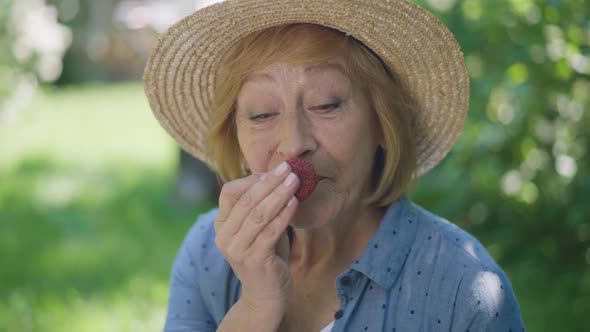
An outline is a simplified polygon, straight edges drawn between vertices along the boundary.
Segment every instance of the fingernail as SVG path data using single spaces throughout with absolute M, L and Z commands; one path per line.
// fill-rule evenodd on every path
M 279 176 L 283 174 L 287 169 L 288 166 L 286 162 L 282 162 L 274 171 L 274 175 Z
M 294 173 L 290 173 L 288 177 L 283 182 L 285 186 L 289 186 L 293 184 L 295 180 L 296 176 Z
M 288 201 L 287 206 L 291 206 L 295 203 L 296 199 L 294 196 L 289 200 L 289 203 Z

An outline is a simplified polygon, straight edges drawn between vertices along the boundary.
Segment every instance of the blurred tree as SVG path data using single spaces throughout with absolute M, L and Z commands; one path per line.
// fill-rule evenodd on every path
M 471 78 L 470 112 L 463 133 L 451 154 L 442 164 L 421 179 L 417 190 L 411 194 L 418 202 L 450 219 L 478 236 L 502 265 L 523 279 L 512 279 L 520 286 L 515 289 L 522 302 L 526 322 L 531 330 L 587 330 L 587 314 L 590 309 L 590 206 L 587 202 L 590 186 L 588 145 L 590 97 L 590 5 L 584 0 L 414 0 L 445 22 L 462 46 Z M 67 56 L 61 83 L 83 82 L 87 80 L 140 78 L 143 65 L 156 38 L 168 25 L 208 1 L 176 0 L 153 0 L 135 1 L 47 0 L 59 9 L 59 20 L 74 29 L 73 46 Z M 42 70 L 40 63 L 54 63 L 69 43 L 69 31 L 55 21 L 55 11 L 40 0 L 0 0 L 0 49 L 9 51 L 0 53 L 0 116 L 11 114 L 1 110 L 27 100 L 39 80 L 53 80 L 58 70 Z M 184 177 L 199 166 L 180 152 L 178 194 L 191 192 L 180 187 L 194 182 Z M 43 37 L 52 30 L 57 39 Z M 50 54 L 48 60 L 41 60 L 44 54 Z
M 44 0 L 0 0 L 0 64 L 0 122 L 14 120 L 17 114 L 28 103 L 35 93 L 39 82 L 52 82 L 58 79 L 62 71 L 62 58 L 71 41 L 71 31 L 57 21 L 57 9 L 53 6 L 46 4 Z
M 58 83 L 67 84 L 92 81 L 140 80 L 148 57 L 156 42 L 157 36 L 182 17 L 189 14 L 195 9 L 203 5 L 203 1 L 185 0 L 147 0 L 139 1 L 117 0 L 98 1 L 80 0 L 50 0 L 60 11 L 60 19 L 74 30 L 73 43 L 64 60 L 65 64 L 64 72 Z M 177 207 L 191 207 L 203 200 L 215 201 L 217 182 L 214 174 L 201 162 L 179 149 L 178 170 L 175 191 L 173 199 Z
M 94 81 L 137 80 L 141 79 L 142 72 L 150 52 L 155 45 L 158 34 L 163 32 L 169 26 L 198 7 L 201 1 L 189 0 L 106 0 L 102 1 L 80 0 L 47 0 L 58 8 L 60 13 L 60 21 L 72 28 L 73 32 L 73 45 L 66 54 L 64 72 L 58 83 L 65 84 Z
M 217 202 L 218 194 L 218 184 L 216 175 L 202 162 L 179 148 L 179 158 L 174 200 L 177 206 L 189 209 L 194 207 L 196 203 L 205 201 L 210 202 Z
M 580 322 L 578 329 L 582 329 L 581 313 L 590 311 L 590 217 L 590 206 L 587 202 L 590 186 L 588 146 L 590 95 L 590 6 L 583 0 L 558 1 L 522 0 L 429 0 L 418 2 L 432 11 L 450 27 L 462 46 L 472 80 L 471 87 L 470 111 L 465 129 L 450 158 L 423 179 L 413 196 L 436 211 L 442 212 L 489 243 L 492 254 L 504 264 L 520 263 L 535 266 L 536 278 L 547 280 L 565 280 L 569 274 L 577 276 L 559 287 L 551 297 L 559 296 L 569 308 L 556 301 L 554 310 L 562 310 L 562 319 Z M 546 326 L 547 330 L 561 330 L 556 320 L 545 319 L 554 323 Z

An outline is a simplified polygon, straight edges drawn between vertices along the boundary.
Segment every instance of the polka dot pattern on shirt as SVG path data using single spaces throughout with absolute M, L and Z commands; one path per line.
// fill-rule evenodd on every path
M 441 331 L 448 330 L 450 326 L 459 331 L 490 329 L 496 331 L 524 331 L 517 303 L 506 277 L 476 240 L 455 226 L 404 199 L 389 207 L 379 228 L 363 252 L 348 269 L 342 272 L 334 285 L 341 302 L 341 308 L 333 314 L 336 321 L 332 332 L 353 331 L 413 331 L 428 330 L 428 326 Z M 192 228 L 180 251 L 176 261 L 171 282 L 169 310 L 165 331 L 173 330 L 175 325 L 199 322 L 200 330 L 213 331 L 240 296 L 240 283 L 216 248 L 214 227 L 215 213 L 209 213 Z

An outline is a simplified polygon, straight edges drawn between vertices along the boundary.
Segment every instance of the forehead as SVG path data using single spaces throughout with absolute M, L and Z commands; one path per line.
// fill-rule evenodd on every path
M 245 77 L 243 84 L 250 82 L 263 81 L 261 82 L 267 81 L 274 82 L 276 75 L 297 74 L 308 76 L 319 74 L 327 75 L 332 74 L 344 76 L 348 78 L 349 72 L 342 62 L 337 60 L 332 60 L 328 61 L 324 61 L 319 63 L 304 65 L 297 65 L 282 63 L 275 63 L 253 71 Z

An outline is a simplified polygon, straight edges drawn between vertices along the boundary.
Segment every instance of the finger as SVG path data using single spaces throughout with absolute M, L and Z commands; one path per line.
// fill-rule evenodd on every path
M 251 188 L 255 183 L 259 181 L 263 174 L 251 174 L 253 175 L 231 181 L 223 185 L 219 199 L 219 209 L 214 226 L 216 231 L 218 231 L 221 224 L 225 222 L 232 208 L 240 198 L 244 192 Z
M 247 250 L 258 235 L 261 232 L 265 229 L 269 222 L 273 220 L 288 203 L 295 193 L 299 184 L 299 180 L 294 173 L 290 173 L 284 181 L 279 185 L 256 206 L 253 208 L 245 219 L 239 231 L 234 237 L 232 245 L 237 252 L 243 252 Z
M 276 246 L 278 241 L 282 237 L 295 213 L 299 203 L 297 199 L 293 196 L 286 205 L 272 222 L 268 224 L 262 232 L 260 232 L 248 250 L 253 255 L 258 255 L 265 257 L 276 254 Z
M 251 188 L 242 194 L 238 201 L 234 204 L 223 228 L 224 228 L 223 232 L 228 236 L 233 236 L 239 232 L 245 219 L 257 205 L 280 185 L 290 172 L 290 166 L 285 162 L 283 162 L 272 171 L 263 175 L 260 181 L 256 182 Z

